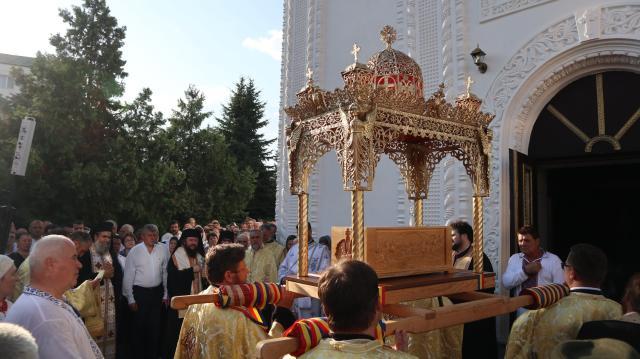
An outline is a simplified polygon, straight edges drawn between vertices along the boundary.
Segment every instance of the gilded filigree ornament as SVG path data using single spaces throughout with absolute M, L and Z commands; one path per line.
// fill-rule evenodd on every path
M 471 92 L 471 78 L 467 80 L 466 92 L 457 98 L 454 105 L 445 100 L 443 84 L 428 99 L 424 99 L 422 72 L 418 64 L 405 54 L 391 47 L 397 36 L 393 27 L 385 26 L 380 34 L 386 48 L 372 55 L 366 66 L 358 61 L 359 46 L 353 45 L 354 62 L 341 73 L 345 87 L 331 91 L 322 90 L 312 80 L 312 71 L 308 70 L 306 86 L 297 93 L 297 104 L 284 110 L 292 122 L 286 130 L 288 150 L 291 192 L 298 195 L 300 203 L 307 203 L 308 178 L 317 160 L 331 150 L 335 150 L 342 174 L 344 191 L 351 191 L 353 239 L 351 246 L 352 258 L 364 260 L 364 191 L 372 191 L 376 167 L 382 154 L 386 154 L 397 164 L 404 179 L 407 194 L 421 210 L 416 211 L 416 216 L 422 216 L 422 201 L 427 198 L 430 179 L 436 166 L 447 154 L 461 161 L 472 181 L 475 198 L 489 196 L 489 173 L 491 153 L 492 132 L 488 127 L 494 116 L 480 111 L 482 101 Z M 299 226 L 306 226 L 306 205 L 300 207 Z M 423 218 L 416 218 L 415 223 L 420 226 Z
M 291 192 L 297 194 L 307 192 L 307 179 L 316 161 L 328 151 L 335 150 L 342 172 L 344 189 L 348 191 L 372 189 L 375 170 L 381 154 L 387 154 L 398 165 L 405 180 L 407 193 L 411 199 L 426 198 L 432 171 L 440 160 L 448 154 L 460 160 L 471 178 L 476 196 L 487 196 L 489 191 L 489 167 L 492 133 L 488 126 L 494 116 L 480 111 L 482 101 L 471 92 L 472 78 L 467 79 L 466 92 L 457 98 L 454 105 L 445 100 L 443 84 L 426 101 L 423 95 L 422 71 L 416 62 L 405 54 L 391 47 L 397 36 L 393 27 L 385 26 L 381 32 L 381 37 L 387 47 L 371 56 L 366 66 L 358 62 L 359 45 L 354 44 L 352 51 L 355 61 L 342 72 L 344 87 L 333 91 L 322 90 L 312 80 L 312 71 L 308 70 L 306 86 L 297 94 L 297 105 L 284 109 L 292 121 L 287 131 Z

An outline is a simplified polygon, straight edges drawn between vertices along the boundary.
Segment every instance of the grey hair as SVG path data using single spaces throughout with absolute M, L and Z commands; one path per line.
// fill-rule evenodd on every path
M 146 232 L 159 233 L 159 231 L 158 227 L 154 224 L 147 224 L 142 227 L 142 231 L 143 233 Z
M 30 332 L 18 325 L 4 322 L 0 322 L 0 348 L 2 348 L 2 353 L 3 357 L 10 358 L 33 359 L 38 359 L 38 347 L 34 338 Z
M 247 241 L 251 238 L 250 237 L 249 231 L 244 231 L 242 232 L 241 232 L 237 235 L 236 240 L 237 241 L 242 237 L 246 237 Z
M 39 240 L 29 256 L 29 267 L 31 275 L 39 271 L 41 266 L 47 258 L 59 258 L 62 256 L 63 244 L 65 243 L 75 248 L 74 243 L 68 237 L 61 235 L 48 235 Z
M 134 231 L 134 227 L 130 224 L 124 224 L 124 226 L 123 224 L 121 228 L 120 226 L 120 231 L 124 230 L 122 229 L 127 229 L 128 232 L 133 233 Z
M 88 232 L 81 231 L 77 231 L 71 233 L 69 238 L 73 241 L 78 241 L 82 243 L 92 243 L 92 239 Z

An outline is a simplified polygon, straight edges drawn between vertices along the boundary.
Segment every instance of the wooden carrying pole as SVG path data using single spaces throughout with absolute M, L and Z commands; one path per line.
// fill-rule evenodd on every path
M 430 309 L 413 308 L 399 304 L 392 304 L 383 306 L 383 312 L 402 317 L 401 319 L 386 321 L 386 327 L 385 336 L 393 335 L 395 331 L 402 330 L 411 333 L 421 333 L 487 318 L 515 311 L 517 308 L 533 304 L 533 297 L 527 295 L 510 298 L 484 293 L 470 292 L 451 296 L 459 300 L 472 299 L 472 301 L 464 303 Z M 298 339 L 289 337 L 264 340 L 257 344 L 258 357 L 264 359 L 276 359 L 296 350 L 298 346 Z
M 202 294 L 192 295 L 176 296 L 172 297 L 171 302 L 171 308 L 175 310 L 182 310 L 187 309 L 190 305 L 194 304 L 198 304 L 213 303 L 214 301 L 214 297 L 219 294 L 215 293 L 210 294 Z
M 200 294 L 190 295 L 176 296 L 172 297 L 171 302 L 171 308 L 175 310 L 183 310 L 187 309 L 190 305 L 199 304 L 214 303 L 215 298 L 220 294 L 214 287 L 214 292 L 209 294 Z M 294 298 L 304 297 L 303 295 L 295 294 L 294 292 Z M 281 287 L 281 291 L 285 290 L 284 287 Z

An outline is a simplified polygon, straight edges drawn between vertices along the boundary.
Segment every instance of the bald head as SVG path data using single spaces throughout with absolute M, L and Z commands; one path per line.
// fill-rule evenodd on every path
M 37 274 L 44 269 L 43 266 L 47 259 L 59 259 L 64 256 L 65 248 L 72 248 L 75 252 L 75 244 L 68 238 L 61 235 L 50 235 L 42 238 L 29 256 L 29 263 L 31 275 Z
M 50 235 L 42 238 L 29 257 L 29 262 L 31 281 L 32 286 L 50 293 L 56 297 L 61 296 L 67 290 L 75 286 L 81 264 L 78 260 L 75 244 L 67 237 L 60 235 Z

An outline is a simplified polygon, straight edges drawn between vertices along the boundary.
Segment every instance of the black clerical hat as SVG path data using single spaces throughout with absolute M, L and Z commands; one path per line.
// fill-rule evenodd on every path
M 180 240 L 183 241 L 190 237 L 201 238 L 202 236 L 200 232 L 196 229 L 185 229 L 187 230 L 183 230 L 181 235 Z
M 109 222 L 102 222 L 102 223 L 95 225 L 92 228 L 92 235 L 94 235 L 101 232 L 112 232 L 113 226 L 113 224 Z

